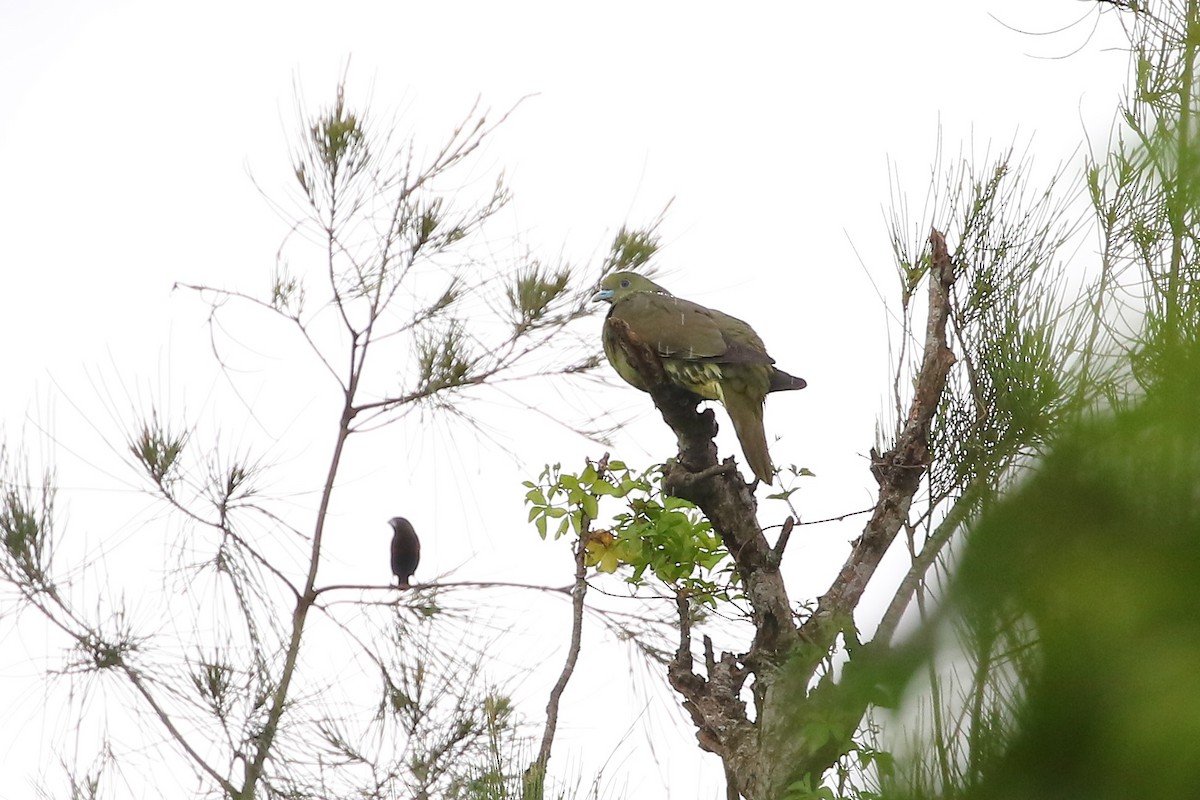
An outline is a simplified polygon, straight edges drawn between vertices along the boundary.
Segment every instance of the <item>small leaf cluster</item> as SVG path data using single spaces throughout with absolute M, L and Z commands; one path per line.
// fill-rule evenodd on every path
M 463 326 L 458 323 L 452 323 L 443 331 L 425 335 L 417 341 L 418 384 L 422 394 L 431 394 L 470 383 L 478 360 L 471 350 L 470 341 Z
M 649 491 L 649 482 L 645 476 L 634 476 L 622 461 L 610 461 L 599 466 L 589 463 L 579 475 L 563 474 L 560 463 L 546 467 L 539 476 L 537 483 L 530 481 L 522 482 L 527 489 L 525 501 L 530 507 L 528 521 L 534 523 L 542 540 L 547 537 L 551 519 L 559 521 L 552 537 L 557 540 L 570 530 L 581 536 L 599 516 L 599 498 L 605 496 L 622 498 L 634 491 Z
M 670 202 L 649 226 L 638 229 L 633 229 L 623 225 L 616 234 L 602 266 L 602 274 L 606 275 L 613 272 L 626 270 L 641 271 L 647 275 L 654 271 L 646 267 L 660 248 L 661 242 L 660 228 Z
M 343 87 L 339 86 L 335 105 L 323 113 L 311 125 L 308 132 L 309 144 L 331 193 L 336 194 L 337 190 L 354 177 L 364 172 L 373 159 L 362 119 L 348 109 Z M 316 195 L 318 187 L 314 172 L 301 160 L 294 165 L 294 174 L 306 195 L 311 199 Z
M 236 671 L 232 664 L 222 658 L 204 659 L 194 667 L 190 675 L 194 689 L 219 720 L 227 720 L 234 705 L 237 688 L 234 682 Z
M 514 327 L 519 334 L 545 323 L 558 321 L 559 317 L 551 313 L 555 303 L 568 297 L 572 273 L 569 267 L 550 268 L 535 261 L 527 267 L 518 271 L 512 282 L 504 291 L 511 310 Z
M 162 487 L 178 478 L 180 458 L 189 439 L 186 431 L 172 430 L 160 422 L 155 412 L 149 422 L 144 423 L 140 432 L 129 440 L 129 450 L 154 483 Z
M 713 580 L 713 575 L 728 557 L 728 552 L 709 522 L 692 503 L 663 493 L 659 490 L 631 500 L 627 510 L 615 516 L 619 552 L 634 569 L 628 581 L 640 586 L 645 580 L 645 574 L 648 569 L 655 578 L 677 589 L 683 589 L 700 601 L 715 607 L 716 599 L 729 600 L 727 592 Z
M 658 250 L 660 241 L 657 231 L 653 228 L 646 230 L 637 230 L 622 226 L 615 237 L 604 265 L 603 274 L 623 270 L 635 270 L 647 264 Z
M 54 589 L 49 573 L 53 547 L 52 543 L 54 508 L 56 489 L 52 473 L 46 473 L 39 487 L 14 465 L 10 464 L 7 451 L 0 446 L 0 577 L 21 585 L 32 591 L 44 591 L 53 593 Z
M 19 575 L 32 585 L 45 588 L 50 586 L 47 572 L 46 529 L 35 508 L 16 489 L 6 489 L 0 497 L 0 542 L 3 546 L 6 560 L 5 573 L 11 563 L 13 577 Z
M 563 474 L 560 465 L 547 466 L 536 482 L 526 481 L 526 503 L 531 506 L 528 517 L 544 540 L 552 529 L 555 540 L 571 531 L 584 539 L 585 563 L 603 573 L 614 573 L 623 564 L 633 568 L 626 580 L 637 587 L 646 584 L 648 574 L 677 591 L 683 590 L 710 606 L 718 599 L 729 599 L 725 587 L 714 580 L 714 575 L 729 558 L 720 536 L 692 503 L 662 492 L 660 466 L 643 473 L 635 473 L 622 462 L 612 461 L 599 467 L 590 463 L 579 475 Z M 625 508 L 612 516 L 610 528 L 592 530 L 589 525 L 600 518 L 599 500 L 604 496 L 625 499 Z M 552 520 L 558 520 L 557 527 L 551 527 Z

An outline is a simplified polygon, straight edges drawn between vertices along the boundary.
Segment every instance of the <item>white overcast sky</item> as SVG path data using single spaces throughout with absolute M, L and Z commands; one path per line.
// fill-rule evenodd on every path
M 293 441 L 272 445 L 222 387 L 209 354 L 205 307 L 191 294 L 170 291 L 176 281 L 265 289 L 286 227 L 253 186 L 280 197 L 289 179 L 297 86 L 311 106 L 327 103 L 344 71 L 353 101 L 368 97 L 379 118 L 397 113 L 405 131 L 433 146 L 477 100 L 499 113 L 529 95 L 480 156 L 480 170 L 505 170 L 516 198 L 504 222 L 544 256 L 594 264 L 621 223 L 646 224 L 670 201 L 659 264 L 669 290 L 752 321 L 781 367 L 809 380 L 809 389 L 768 401 L 767 427 L 776 461 L 814 470 L 797 501 L 809 520 L 868 506 L 872 483 L 864 461 L 888 387 L 886 314 L 873 285 L 894 287 L 885 224 L 891 167 L 919 210 L 940 133 L 947 154 L 1000 149 L 1015 141 L 1047 172 L 1078 157 L 1085 134 L 1102 146 L 1122 90 L 1127 63 L 1111 13 L 1094 33 L 1094 4 L 1072 0 L 868 0 L 848 3 L 214 2 L 189 6 L 152 2 L 4 2 L 0 6 L 0 427 L 12 445 L 23 437 L 59 462 L 68 534 L 82 550 L 137 535 L 151 504 L 115 489 L 129 478 L 89 424 L 112 431 L 107 405 L 168 398 L 176 412 L 201 412 L 237 444 L 286 455 L 296 467 L 279 485 L 317 489 L 322 473 L 305 469 L 328 454 L 334 420 L 307 417 L 323 384 L 274 365 L 246 376 L 255 413 L 289 420 L 273 434 Z M 525 522 L 519 482 L 550 460 L 575 465 L 597 448 L 554 431 L 529 428 L 499 431 L 517 460 L 446 426 L 406 426 L 364 445 L 350 462 L 335 524 L 356 546 L 334 551 L 328 575 L 386 581 L 386 518 L 401 513 L 414 520 L 426 544 L 420 578 L 462 566 L 461 576 L 563 584 L 570 579 L 565 550 L 540 543 Z M 48 748 L 63 722 L 38 720 L 38 671 L 52 661 L 28 638 L 0 645 L 0 798 L 27 798 L 30 778 L 56 766 Z M 614 757 L 608 775 L 630 769 L 631 797 L 698 796 L 692 785 L 717 780 L 716 758 L 699 754 L 687 729 L 658 744 L 659 766 L 642 764 L 636 715 L 644 696 L 589 750 Z M 859 523 L 851 521 L 792 541 L 790 575 L 797 600 L 823 592 Z M 669 456 L 672 439 L 643 394 L 618 387 L 611 392 L 613 409 L 636 420 L 615 444 L 624 457 L 647 462 Z M 575 686 L 560 754 L 580 749 L 598 699 Z M 279 327 L 263 323 L 253 344 L 264 353 L 282 352 Z M 540 714 L 543 689 L 534 686 L 526 714 Z M 595 667 L 625 681 L 625 661 Z

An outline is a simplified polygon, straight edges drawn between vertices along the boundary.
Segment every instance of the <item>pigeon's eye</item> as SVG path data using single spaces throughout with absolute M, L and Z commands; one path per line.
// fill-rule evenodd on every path
M 622 279 L 619 284 L 621 288 L 628 288 L 632 285 L 629 279 Z

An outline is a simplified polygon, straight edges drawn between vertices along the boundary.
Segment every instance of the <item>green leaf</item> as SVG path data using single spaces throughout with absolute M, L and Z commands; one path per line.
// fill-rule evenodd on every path
M 590 494 L 583 496 L 582 501 L 583 512 L 589 519 L 594 520 L 598 519 L 599 515 L 598 501 L 596 497 Z

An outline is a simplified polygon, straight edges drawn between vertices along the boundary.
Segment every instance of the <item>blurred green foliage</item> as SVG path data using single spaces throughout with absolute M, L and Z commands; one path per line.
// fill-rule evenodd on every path
M 1195 766 L 1200 763 L 1200 405 L 1200 374 L 1193 354 L 1179 353 L 1167 378 L 1136 408 L 1080 423 L 1064 436 L 1034 474 L 981 522 L 964 557 L 954 593 L 953 608 L 969 617 L 981 630 L 997 631 L 996 622 L 1012 618 L 1011 609 L 1019 609 L 1038 632 L 1041 666 L 1029 682 L 1014 741 L 1006 754 L 996 760 L 971 796 L 982 798 L 1170 798 L 1195 796 Z

